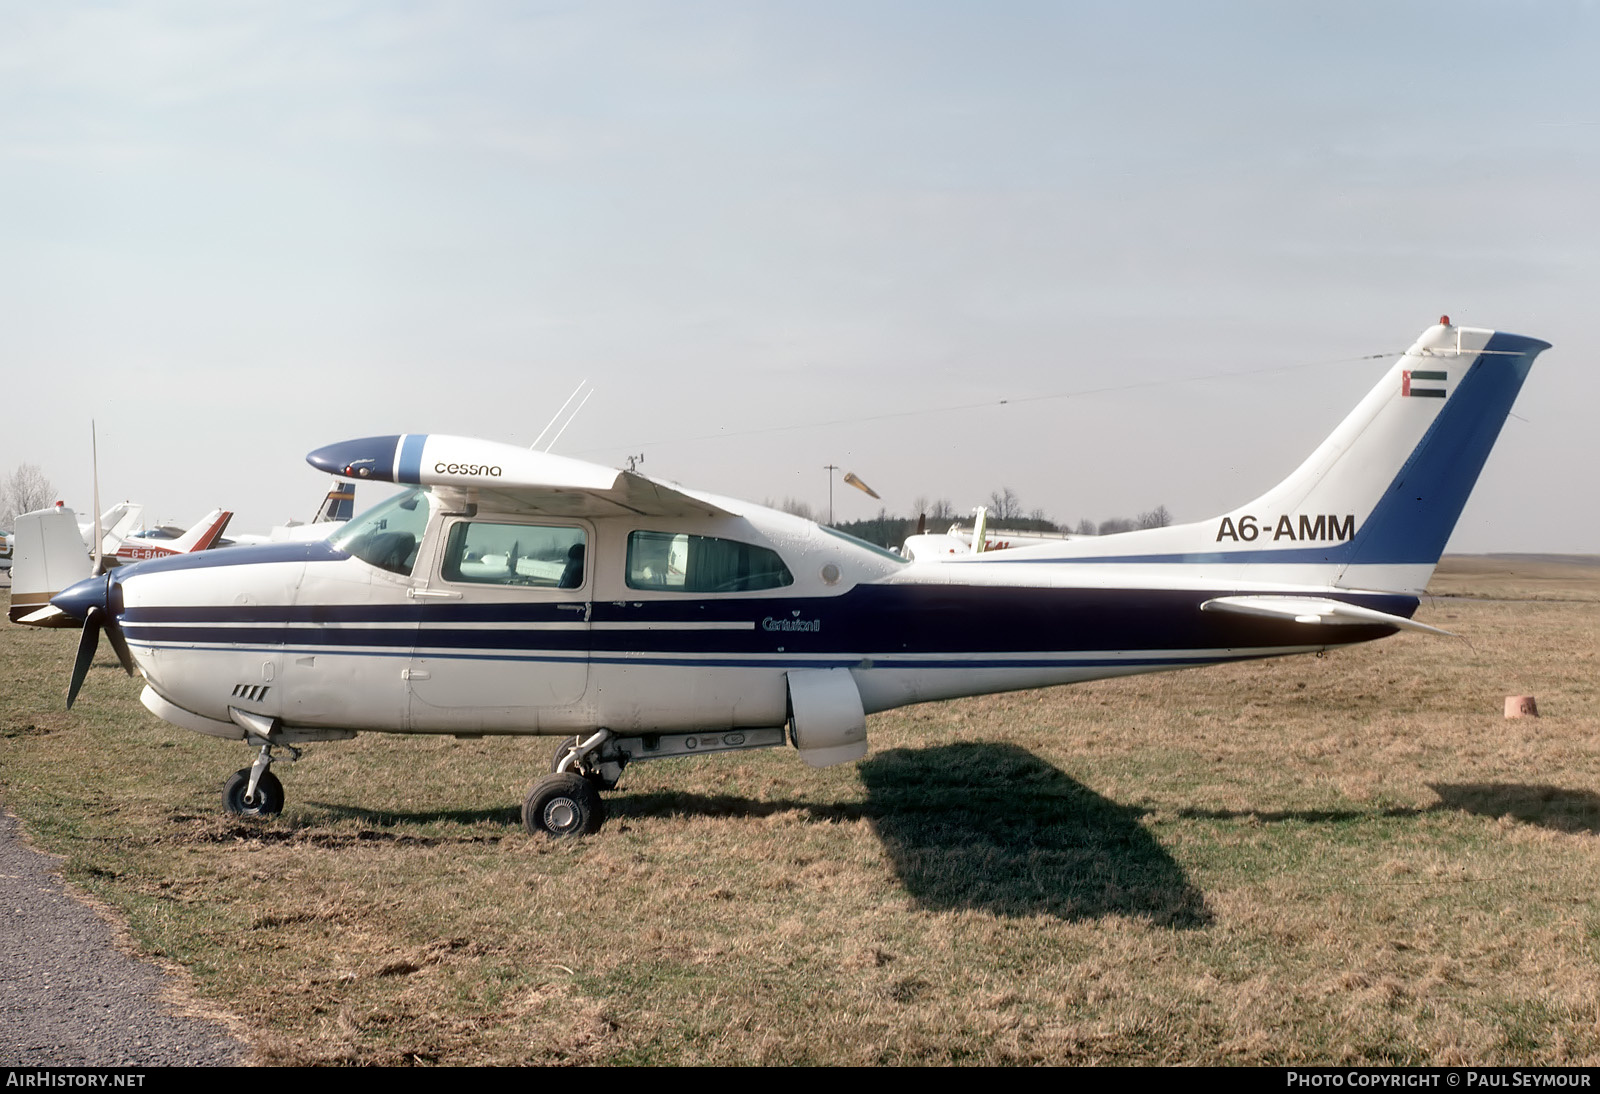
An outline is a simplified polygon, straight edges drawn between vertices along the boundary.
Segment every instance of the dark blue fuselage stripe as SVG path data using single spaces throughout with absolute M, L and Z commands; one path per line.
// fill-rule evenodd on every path
M 1202 602 L 1225 592 L 1187 590 L 1027 589 L 967 586 L 866 586 L 832 597 L 782 600 L 597 602 L 589 606 L 594 621 L 622 625 L 593 630 L 578 624 L 577 613 L 550 605 L 368 605 L 129 609 L 122 624 L 130 638 L 159 643 L 236 643 L 471 650 L 567 650 L 602 655 L 632 651 L 733 656 L 754 654 L 845 655 L 868 651 L 884 656 L 995 655 L 1064 652 L 1243 649 L 1355 642 L 1386 636 L 1395 629 L 1383 624 L 1323 625 L 1200 610 Z M 1416 597 L 1341 593 L 1339 599 L 1399 616 L 1410 616 L 1417 606 Z M 730 622 L 754 624 L 740 629 L 670 629 L 673 622 Z M 524 624 L 556 621 L 570 625 L 546 630 Z
M 464 660 L 521 663 L 608 664 L 635 667 L 730 667 L 787 670 L 795 668 L 863 668 L 862 656 L 815 658 L 762 659 L 726 657 L 689 658 L 642 654 L 625 657 L 572 657 L 524 655 L 450 654 L 429 651 L 393 650 L 331 650 L 318 646 L 296 647 L 219 644 L 205 649 L 233 653 L 278 653 L 297 656 L 331 656 L 404 657 L 420 661 L 435 660 Z M 1046 658 L 930 659 L 872 656 L 870 668 L 889 670 L 932 669 L 1101 668 L 1105 667 L 1196 666 L 1275 655 L 1273 651 L 1244 650 L 1192 656 L 1120 658 Z M 130 646 L 156 648 L 159 644 L 130 640 Z

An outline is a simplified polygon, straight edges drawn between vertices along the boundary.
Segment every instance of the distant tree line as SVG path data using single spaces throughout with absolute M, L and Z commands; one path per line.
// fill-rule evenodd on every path
M 1158 505 L 1155 509 L 1143 512 L 1132 518 L 1114 518 L 1100 522 L 1097 526 L 1091 526 L 1091 522 L 1082 521 L 1076 530 L 1080 534 L 1106 535 L 1135 530 L 1169 526 L 1172 522 L 1171 516 L 1164 505 Z
M 11 531 L 16 515 L 44 508 L 55 501 L 55 488 L 37 465 L 23 463 L 0 482 L 0 530 Z

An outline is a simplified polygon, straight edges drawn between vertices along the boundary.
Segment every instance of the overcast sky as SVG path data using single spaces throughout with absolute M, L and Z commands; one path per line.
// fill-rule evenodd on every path
M 1004 486 L 1059 521 L 1100 520 L 1165 504 L 1178 520 L 1202 518 L 1248 500 L 1292 470 L 1389 366 L 1358 356 L 1401 350 L 1441 314 L 1554 342 L 1535 367 L 1452 542 L 1452 550 L 1600 552 L 1597 307 L 1600 285 L 1600 19 L 1594 4 L 970 3 L 0 3 L 0 359 L 5 389 L 0 471 L 36 462 L 71 506 L 90 511 L 89 420 L 98 420 L 102 501 L 143 500 L 150 516 L 189 522 L 214 505 L 234 508 L 239 532 L 310 517 L 326 484 L 303 455 L 338 439 L 403 432 L 455 433 L 530 444 L 580 379 L 598 390 L 555 450 L 612 465 L 642 451 L 646 473 L 753 500 L 796 497 L 826 508 L 829 462 L 860 475 L 899 513 L 921 495 L 969 508 Z M 838 520 L 872 516 L 881 504 L 840 486 Z

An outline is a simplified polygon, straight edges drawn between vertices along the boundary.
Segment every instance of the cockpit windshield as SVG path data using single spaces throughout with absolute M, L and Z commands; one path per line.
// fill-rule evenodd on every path
M 395 573 L 408 576 L 412 573 L 431 511 L 429 495 L 423 488 L 417 487 L 393 497 L 353 519 L 330 539 L 332 545 L 374 566 Z
M 823 532 L 870 552 L 883 559 L 902 565 L 906 564 L 908 560 L 896 553 L 885 548 L 854 536 L 827 525 L 818 525 Z

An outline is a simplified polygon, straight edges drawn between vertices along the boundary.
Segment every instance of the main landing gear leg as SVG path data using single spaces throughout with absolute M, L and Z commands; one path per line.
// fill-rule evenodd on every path
M 280 813 L 284 804 L 285 796 L 281 781 L 269 770 L 273 760 L 271 743 L 263 743 L 252 766 L 238 771 L 226 782 L 223 794 L 224 808 L 229 814 L 247 816 L 274 815 Z M 300 758 L 300 750 L 287 746 L 292 755 L 286 762 L 293 762 Z
M 623 738 L 604 728 L 586 738 L 572 737 L 562 741 L 551 763 L 551 773 L 535 783 L 523 804 L 523 822 L 529 833 L 557 836 L 578 835 L 597 831 L 606 815 L 600 791 L 614 789 L 626 766 L 633 762 L 783 746 L 788 739 L 785 726 L 734 729 L 718 729 L 680 733 L 647 733 Z
M 536 782 L 525 799 L 522 815 L 525 828 L 532 834 L 544 833 L 553 836 L 581 835 L 596 832 L 605 820 L 605 805 L 599 791 L 614 789 L 627 761 L 626 756 L 610 746 L 615 736 L 610 730 L 603 729 L 586 738 L 576 737 L 563 740 L 551 762 L 551 773 Z

